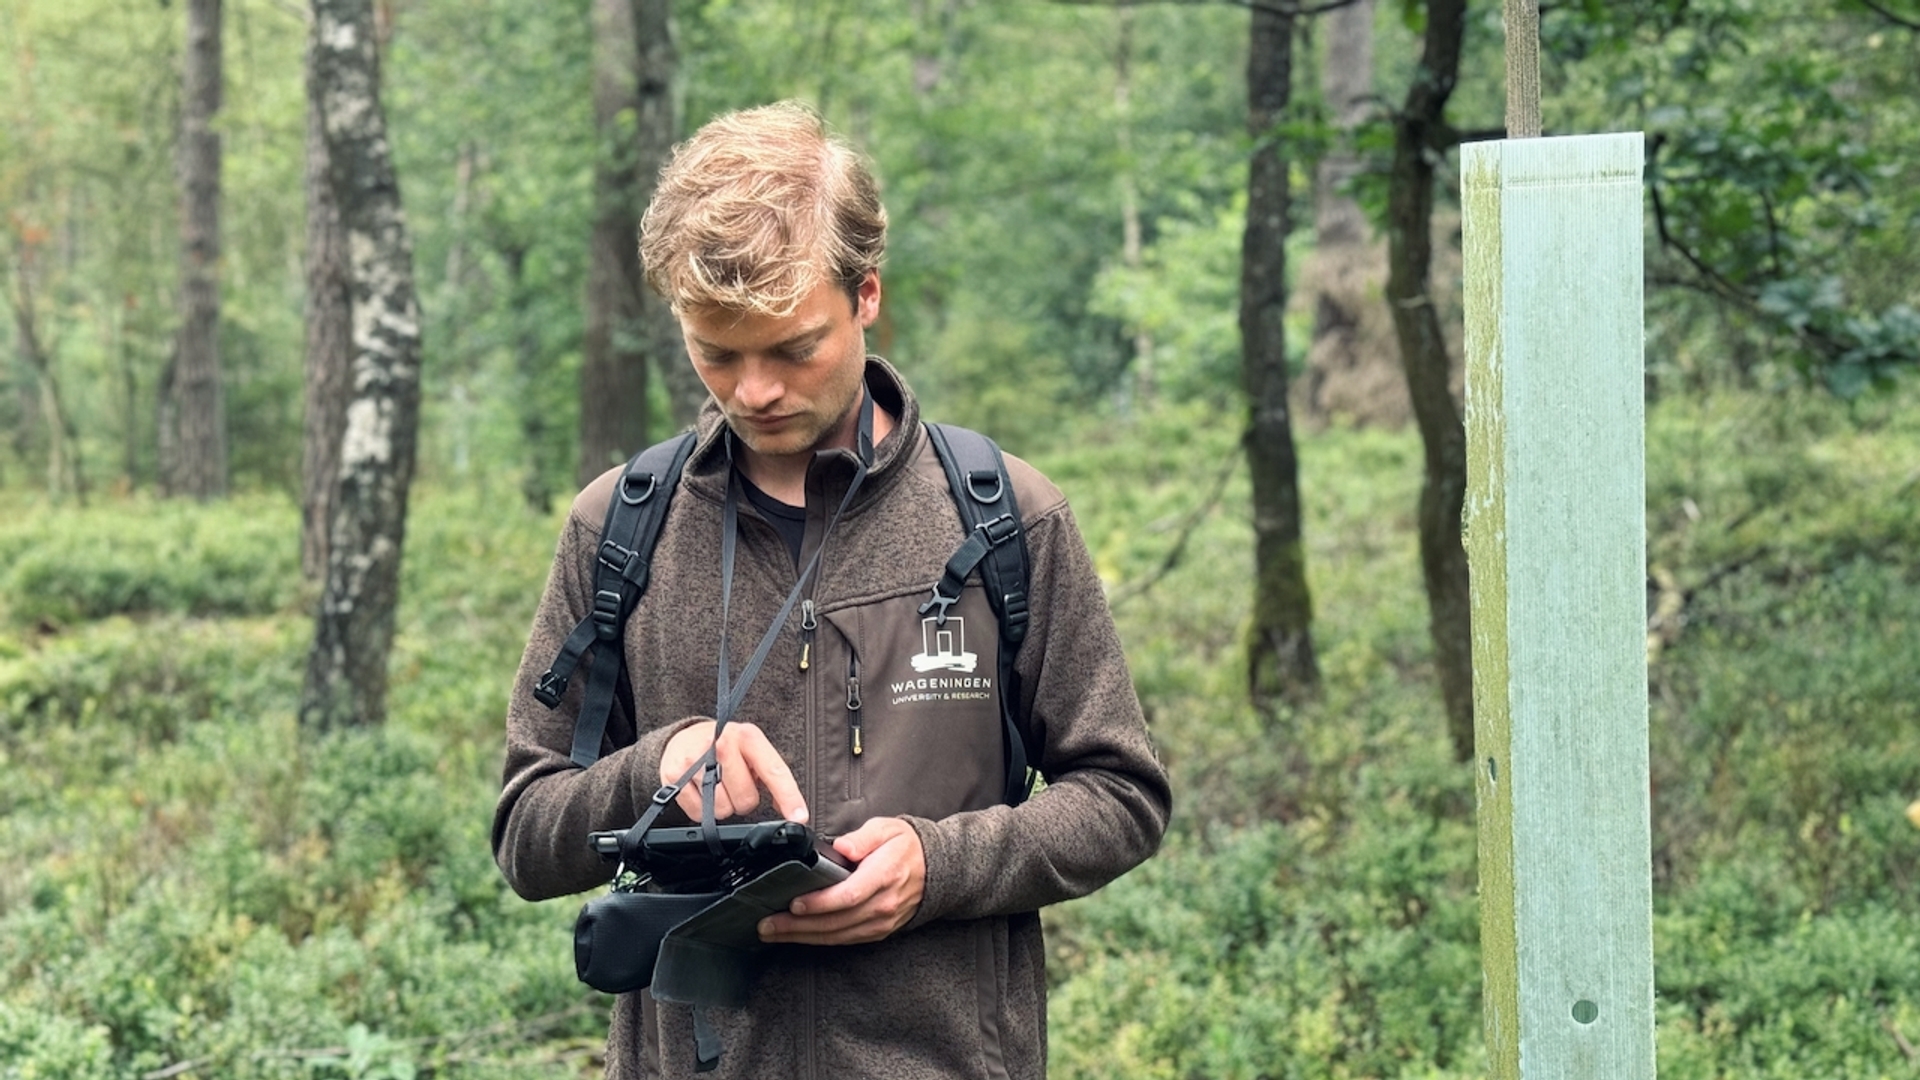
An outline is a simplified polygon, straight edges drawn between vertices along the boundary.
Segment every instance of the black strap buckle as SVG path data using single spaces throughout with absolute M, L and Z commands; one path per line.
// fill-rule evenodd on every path
M 918 613 L 924 616 L 931 610 L 938 609 L 934 616 L 936 624 L 943 626 L 948 616 L 948 609 L 959 601 L 959 597 L 949 597 L 939 592 L 937 588 L 933 590 L 931 598 L 918 608 Z
M 557 707 L 567 688 L 568 680 L 558 676 L 550 669 L 538 678 L 532 691 L 534 698 L 549 709 Z
M 603 641 L 610 641 L 618 636 L 621 611 L 621 596 L 619 592 L 611 590 L 598 590 L 595 595 L 592 617 L 596 628 L 596 636 Z
M 1016 536 L 1019 531 L 1019 522 L 1009 512 L 990 521 L 984 522 L 977 526 L 991 545 L 996 547 Z
M 598 557 L 600 564 L 618 573 L 620 577 L 640 591 L 644 591 L 649 573 L 649 562 L 641 552 L 626 548 L 609 539 L 600 546 Z
M 598 557 L 600 563 L 619 573 L 624 577 L 638 553 L 626 548 L 611 540 L 605 540 L 599 548 Z
M 1030 616 L 1027 596 L 1023 590 L 1004 594 L 1003 601 L 1006 634 L 1010 644 L 1016 645 L 1024 640 Z

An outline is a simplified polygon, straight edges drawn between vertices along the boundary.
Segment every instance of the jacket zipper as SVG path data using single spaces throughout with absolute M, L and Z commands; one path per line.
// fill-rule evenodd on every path
M 814 633 L 818 625 L 814 601 L 811 597 L 801 600 L 801 632 L 802 642 L 798 669 L 804 672 L 809 670 Z
M 849 786 L 848 797 L 854 801 L 863 798 L 862 791 L 860 763 L 864 750 L 863 743 L 862 706 L 857 654 L 849 653 L 846 703 L 848 722 L 851 759 L 848 772 Z

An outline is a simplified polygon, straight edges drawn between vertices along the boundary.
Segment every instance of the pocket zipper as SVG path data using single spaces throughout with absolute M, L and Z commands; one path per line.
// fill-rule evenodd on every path
M 862 706 L 858 673 L 858 660 L 856 656 L 849 658 L 849 664 L 846 702 L 848 711 L 850 747 L 853 756 L 858 757 L 863 754 L 861 711 Z
M 814 601 L 809 597 L 801 601 L 801 619 L 802 645 L 799 662 L 799 670 L 806 671 L 810 668 L 811 647 L 814 632 L 818 625 L 816 617 Z

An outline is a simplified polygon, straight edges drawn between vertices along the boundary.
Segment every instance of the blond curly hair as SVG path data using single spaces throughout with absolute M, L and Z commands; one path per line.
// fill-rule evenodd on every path
M 676 310 L 726 310 L 780 318 L 791 314 L 822 280 L 830 280 L 852 295 L 869 272 L 879 270 L 885 253 L 887 218 L 870 165 L 849 143 L 830 132 L 821 117 L 806 105 L 788 101 L 719 116 L 674 149 L 642 222 L 640 245 L 647 281 Z

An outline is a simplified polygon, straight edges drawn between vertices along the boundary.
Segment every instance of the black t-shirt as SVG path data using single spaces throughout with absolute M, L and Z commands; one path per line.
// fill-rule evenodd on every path
M 777 530 L 788 547 L 797 567 L 799 562 L 806 526 L 806 516 L 804 508 L 791 506 L 776 499 L 760 489 L 742 472 L 740 478 L 745 493 L 749 501 L 767 522 Z

